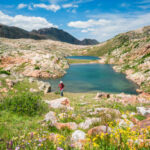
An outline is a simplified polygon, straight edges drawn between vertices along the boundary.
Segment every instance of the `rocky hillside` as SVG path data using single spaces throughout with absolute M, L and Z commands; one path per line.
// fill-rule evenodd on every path
M 40 41 L 28 39 L 18 39 L 14 40 L 10 39 L 2 39 L 1 37 L 0 42 L 0 74 L 4 72 L 5 71 L 10 72 L 10 74 L 21 75 L 30 77 L 43 78 L 56 78 L 64 75 L 65 73 L 65 69 L 69 67 L 67 60 L 66 61 L 65 56 L 69 55 L 73 49 L 79 49 L 85 47 L 83 46 L 72 45 L 70 44 L 64 43 L 48 40 L 40 40 Z
M 126 73 L 128 78 L 131 79 L 141 86 L 142 89 L 148 92 L 150 92 L 150 26 L 148 26 L 137 30 L 128 32 L 126 33 L 120 34 L 109 40 L 96 46 L 95 46 L 81 52 L 85 55 L 92 55 L 99 56 L 103 58 L 100 63 L 106 63 L 115 64 L 114 69 L 120 72 L 122 72 Z
M 72 44 L 81 45 L 94 45 L 99 43 L 98 41 L 91 39 L 86 39 L 82 41 L 79 40 L 68 33 L 62 30 L 55 28 L 45 28 L 38 30 L 34 30 L 31 32 L 29 32 L 20 28 L 16 27 L 13 27 L 0 24 L 0 37 L 8 38 L 13 39 L 21 39 L 19 38 L 33 39 L 37 40 L 44 39 L 50 39 L 52 40 L 64 42 Z

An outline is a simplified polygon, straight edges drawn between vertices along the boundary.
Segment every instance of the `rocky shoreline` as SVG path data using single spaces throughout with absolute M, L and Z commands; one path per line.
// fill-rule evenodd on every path
M 132 81 L 138 85 L 139 86 L 139 90 L 138 88 L 137 91 L 139 93 L 145 92 L 142 90 L 141 83 L 144 82 L 146 79 L 146 81 L 150 79 L 145 78 L 142 74 L 143 73 L 134 73 L 134 71 L 130 69 L 131 70 L 126 70 L 126 71 L 122 73 L 125 73 L 126 74 L 126 78 Z M 109 64 L 115 65 L 111 67 L 115 70 L 114 71 L 118 72 L 122 72 L 122 69 L 121 65 L 117 64 L 118 65 L 114 64 L 114 62 L 111 63 L 110 61 Z M 107 57 L 102 57 L 101 60 L 98 61 L 98 63 L 103 64 L 107 64 L 108 62 L 107 61 Z

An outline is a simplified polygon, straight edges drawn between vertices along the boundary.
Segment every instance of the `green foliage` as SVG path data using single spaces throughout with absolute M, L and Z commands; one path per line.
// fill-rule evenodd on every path
M 60 95 L 60 91 L 56 91 L 55 93 L 56 95 Z
M 0 74 L 3 74 L 10 75 L 10 72 L 8 71 L 3 70 L 3 68 L 0 68 Z
M 140 64 L 144 63 L 144 60 L 149 57 L 150 57 L 150 53 L 149 53 L 145 55 L 139 60 L 138 59 L 138 64 Z
M 131 51 L 131 50 L 130 46 L 129 48 L 127 48 L 122 52 L 123 54 Z
M 35 66 L 34 69 L 36 70 L 40 70 L 40 67 L 39 66 Z
M 134 117 L 141 121 L 142 120 L 146 119 L 146 117 L 141 115 L 135 115 Z
M 148 69 L 143 72 L 146 73 L 150 71 L 150 69 Z
M 92 60 L 88 60 L 78 59 L 68 59 L 68 63 L 71 64 L 72 64 L 76 63 L 74 64 L 79 63 L 79 64 L 82 63 L 88 63 L 92 62 Z
M 124 43 L 128 45 L 129 43 L 129 36 L 124 34 L 121 34 L 117 36 L 110 40 L 109 40 L 100 46 L 96 46 L 88 50 L 88 51 L 87 55 L 98 56 L 102 56 L 107 53 L 110 55 L 112 51 L 116 49 L 121 47 L 121 45 L 122 47 Z
M 28 93 L 18 93 L 18 94 L 11 97 L 12 96 L 9 96 L 5 98 L 4 99 L 0 104 L 0 109 L 4 110 L 8 110 L 12 112 L 17 113 L 21 115 L 26 115 L 30 116 L 39 115 L 46 111 L 47 110 L 46 107 L 46 103 L 45 105 L 43 101 L 42 103 L 41 97 L 36 94 Z
M 117 109 L 121 111 L 122 112 L 129 111 L 136 112 L 136 106 L 130 105 L 124 106 L 120 103 L 114 103 L 112 108 L 115 109 Z
M 18 72 L 19 72 L 23 71 L 27 64 L 28 63 L 22 63 L 21 65 L 17 67 L 15 71 Z
M 122 68 L 123 73 L 126 69 L 127 70 L 131 68 L 129 64 L 125 64 Z
M 139 47 L 139 43 L 135 43 L 134 48 L 138 48 Z
M 150 57 L 150 53 L 147 54 L 142 57 L 142 59 L 147 59 L 145 58 Z
M 150 38 L 148 38 L 147 37 L 146 42 L 149 42 L 150 40 Z

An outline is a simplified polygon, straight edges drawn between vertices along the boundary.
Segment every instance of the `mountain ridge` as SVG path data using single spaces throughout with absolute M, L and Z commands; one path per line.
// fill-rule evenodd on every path
M 30 32 L 25 30 L 18 27 L 13 26 L 9 26 L 1 24 L 0 25 L 0 37 L 8 38 L 13 39 L 27 38 L 37 40 L 41 40 L 50 39 L 52 40 L 64 42 L 72 44 L 81 45 L 95 45 L 100 43 L 97 40 L 93 39 L 85 39 L 82 41 L 79 40 L 70 34 L 65 31 L 61 30 L 63 29 L 52 28 L 54 27 L 48 28 L 44 28 L 37 30 L 33 30 Z

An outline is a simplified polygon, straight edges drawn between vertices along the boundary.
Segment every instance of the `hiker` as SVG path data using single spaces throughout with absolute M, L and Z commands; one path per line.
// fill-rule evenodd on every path
M 60 95 L 63 96 L 64 85 L 62 80 L 61 82 L 60 80 L 60 84 L 58 85 L 60 89 Z

